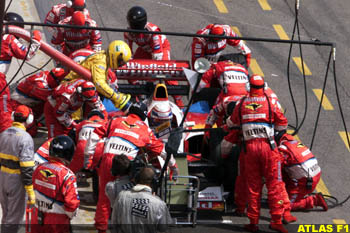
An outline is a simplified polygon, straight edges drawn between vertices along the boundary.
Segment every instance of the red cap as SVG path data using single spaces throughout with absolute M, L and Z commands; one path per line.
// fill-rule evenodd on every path
M 250 86 L 250 94 L 255 95 L 263 95 L 264 91 L 265 83 L 263 77 L 255 74 L 251 76 L 249 80 Z
M 72 5 L 73 8 L 85 8 L 85 0 L 73 0 Z
M 218 35 L 222 36 L 224 35 L 224 31 L 222 26 L 220 25 L 213 25 L 213 26 L 210 31 L 210 34 L 213 35 Z
M 84 12 L 79 11 L 75 11 L 72 16 L 73 24 L 79 26 L 84 26 L 85 24 L 85 17 L 83 13 Z
M 23 118 L 24 122 L 32 112 L 32 110 L 28 107 L 24 105 L 19 105 L 16 109 L 14 113 L 14 117 L 15 117 Z

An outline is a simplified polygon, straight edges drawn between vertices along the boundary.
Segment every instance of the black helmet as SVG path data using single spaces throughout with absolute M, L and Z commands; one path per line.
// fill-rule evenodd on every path
M 15 22 L 10 25 L 13 25 L 18 26 L 24 28 L 24 24 L 23 26 L 24 21 L 22 17 L 18 14 L 13 12 L 9 12 L 5 14 L 4 19 L 5 21 L 10 22 Z
M 75 150 L 75 146 L 73 141 L 69 136 L 63 135 L 61 135 L 56 137 L 51 141 L 49 149 L 49 155 L 53 157 L 57 157 L 62 158 L 68 161 L 71 161 L 72 158 Z
M 130 114 L 134 114 L 138 115 L 141 119 L 143 122 L 147 117 L 147 105 L 145 103 L 141 102 L 136 102 L 132 104 L 129 109 L 128 113 Z
M 147 14 L 144 8 L 143 8 L 139 6 L 135 6 L 131 8 L 130 8 L 127 14 L 127 20 L 130 28 L 133 29 L 140 30 L 144 29 L 145 26 L 147 22 Z

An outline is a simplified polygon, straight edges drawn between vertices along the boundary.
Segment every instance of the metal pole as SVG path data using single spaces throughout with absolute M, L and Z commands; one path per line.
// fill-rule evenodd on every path
M 0 53 L 1 55 L 2 40 L 3 24 L 4 15 L 5 11 L 4 13 L 5 8 L 6 0 L 2 0 L 1 2 L 0 0 L 0 33 L 1 37 L 0 42 Z

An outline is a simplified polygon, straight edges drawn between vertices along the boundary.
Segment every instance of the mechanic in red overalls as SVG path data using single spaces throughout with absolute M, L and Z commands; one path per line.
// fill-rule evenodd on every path
M 101 34 L 99 30 L 86 29 L 64 28 L 59 27 L 57 33 L 57 35 L 53 36 L 51 42 L 53 44 L 61 47 L 64 54 L 68 56 L 75 51 L 83 48 L 90 49 L 96 52 L 101 51 L 102 41 Z M 95 21 L 90 18 L 85 17 L 81 11 L 75 11 L 72 16 L 68 17 L 64 19 L 59 22 L 60 25 L 83 26 L 96 27 L 97 25 Z
M 32 34 L 33 34 L 31 41 L 31 46 L 29 49 L 24 45 L 14 36 L 10 34 L 5 34 L 1 35 L 2 42 L 1 43 L 0 66 L 0 117 L 1 115 L 0 124 L 0 133 L 10 127 L 12 123 L 11 116 L 12 111 L 10 93 L 6 79 L 6 75 L 8 71 L 13 57 L 24 60 L 24 59 L 29 60 L 33 57 L 40 46 L 41 37 L 41 33 L 35 29 Z M 14 22 L 13 25 L 18 26 L 24 28 L 23 22 L 24 22 L 23 18 L 19 15 L 12 12 L 8 12 L 4 17 L 4 21 L 8 21 Z
M 310 195 L 315 189 L 320 180 L 321 174 L 321 169 L 318 164 L 316 158 L 308 147 L 296 140 L 292 135 L 288 134 L 284 131 L 281 131 L 279 135 L 275 136 L 276 141 L 279 146 L 278 148 L 282 155 L 283 169 L 282 168 L 283 181 L 285 182 L 287 193 L 291 203 L 291 210 L 307 210 L 311 209 L 315 206 L 320 206 L 326 211 L 328 210 L 328 206 L 321 192 L 314 195 Z
M 72 80 L 72 81 L 63 83 L 55 89 L 52 95 L 48 97 L 48 101 L 45 103 L 44 110 L 46 125 L 48 129 L 48 138 L 64 134 L 67 135 L 70 130 L 77 125 L 72 118 L 72 114 L 83 106 L 84 102 L 91 110 L 96 109 L 105 112 L 105 108 L 100 99 L 98 95 L 95 87 L 93 83 L 82 79 Z M 89 111 L 83 111 L 83 113 L 86 117 Z
M 288 122 L 282 112 L 278 103 L 273 103 L 271 98 L 264 92 L 265 86 L 264 79 L 258 75 L 251 75 L 249 82 L 249 94 L 238 102 L 232 115 L 227 121 L 225 128 L 226 130 L 231 129 L 238 142 L 239 133 L 243 135 L 242 147 L 245 166 L 244 176 L 246 177 L 248 188 L 248 206 L 247 215 L 250 220 L 250 224 L 244 226 L 249 231 L 254 232 L 258 231 L 258 225 L 260 214 L 260 202 L 263 183 L 261 178 L 264 177 L 268 191 L 268 196 L 271 219 L 270 228 L 284 233 L 288 232 L 282 224 L 282 217 L 284 209 L 283 204 L 283 196 L 281 192 L 284 184 L 281 175 L 281 165 L 280 156 L 274 138 L 274 130 L 280 131 L 287 128 Z
M 170 53 L 171 47 L 169 42 L 165 35 L 158 34 L 154 34 L 134 33 L 124 32 L 124 39 L 128 44 L 132 52 L 133 51 L 132 47 L 133 43 L 137 44 L 139 46 L 133 54 L 133 59 L 143 59 L 166 60 L 170 60 Z M 160 28 L 158 26 L 147 21 L 147 14 L 144 8 L 139 6 L 135 6 L 130 8 L 127 14 L 127 19 L 130 29 L 141 30 L 155 32 L 161 32 Z M 180 107 L 184 106 L 181 95 L 174 95 L 175 103 Z M 165 81 L 169 85 L 178 85 L 178 81 Z
M 207 38 L 201 37 L 194 37 L 192 43 L 192 67 L 194 67 L 194 63 L 198 58 L 203 57 L 207 59 L 211 62 L 217 62 L 222 54 L 223 50 L 226 48 L 227 44 L 236 48 L 245 56 L 246 60 L 246 65 L 248 69 L 250 63 L 251 55 L 251 51 L 242 40 L 236 39 Z M 199 30 L 196 34 L 201 35 L 212 35 L 223 36 L 238 37 L 229 25 L 213 24 L 209 24 L 204 28 Z
M 85 0 L 70 0 L 66 2 L 68 3 L 64 3 L 58 4 L 53 6 L 49 12 L 47 14 L 44 21 L 45 24 L 57 24 L 62 20 L 68 17 L 72 16 L 75 11 L 82 11 L 86 18 L 90 18 L 89 12 L 86 8 L 86 4 Z M 53 36 L 57 36 L 57 32 L 58 28 L 52 27 L 46 27 L 48 30 L 52 35 Z

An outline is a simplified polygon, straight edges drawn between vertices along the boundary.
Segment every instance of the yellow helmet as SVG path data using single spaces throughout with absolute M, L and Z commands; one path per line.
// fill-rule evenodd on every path
M 127 43 L 123 41 L 119 40 L 115 40 L 109 44 L 107 51 L 107 66 L 113 69 L 117 69 L 118 67 L 123 65 L 128 62 L 131 57 L 131 50 Z

